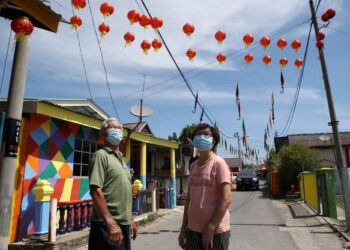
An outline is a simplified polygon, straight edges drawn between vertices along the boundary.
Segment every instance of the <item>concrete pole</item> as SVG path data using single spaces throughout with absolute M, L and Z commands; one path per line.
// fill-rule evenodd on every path
M 238 132 L 235 132 L 234 135 L 235 138 L 237 138 L 238 152 L 238 156 L 241 161 L 241 152 L 240 143 L 240 139 L 241 139 Z M 242 169 L 243 167 L 243 159 L 242 161 Z
M 17 153 L 19 138 L 20 124 L 22 116 L 23 101 L 24 95 L 27 71 L 27 67 L 29 55 L 30 38 L 26 36 L 22 40 L 17 42 L 16 45 L 11 76 L 8 98 L 8 107 L 7 107 L 4 137 L 1 149 L 1 156 L 2 156 L 0 168 L 0 250 L 8 250 L 9 233 L 11 218 L 11 211 L 14 188 L 14 184 L 16 168 Z
M 319 57 L 321 65 L 326 93 L 329 110 L 330 116 L 330 124 L 332 127 L 333 136 L 334 140 L 336 155 L 336 163 L 339 173 L 342 185 L 342 190 L 344 202 L 346 222 L 347 230 L 350 230 L 350 192 L 349 177 L 348 170 L 344 163 L 344 158 L 342 152 L 342 147 L 341 140 L 339 135 L 338 126 L 338 122 L 336 118 L 336 114 L 334 106 L 331 88 L 329 80 L 328 73 L 323 51 L 323 48 L 319 48 Z M 316 38 L 319 33 L 319 29 L 314 5 L 313 0 L 309 0 L 310 7 L 312 15 L 312 22 L 314 27 Z

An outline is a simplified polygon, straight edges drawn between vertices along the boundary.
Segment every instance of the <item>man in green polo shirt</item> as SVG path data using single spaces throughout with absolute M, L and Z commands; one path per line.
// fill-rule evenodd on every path
M 90 161 L 89 170 L 89 178 L 90 192 L 93 202 L 93 211 L 91 227 L 89 239 L 89 249 L 93 250 L 100 249 L 106 250 L 110 249 L 117 250 L 131 250 L 130 241 L 130 230 L 133 234 L 133 239 L 135 239 L 137 234 L 137 227 L 132 218 L 132 191 L 130 170 L 123 161 L 121 153 L 118 146 L 123 139 L 123 131 L 122 126 L 118 120 L 114 118 L 109 118 L 102 123 L 100 132 L 104 140 L 104 147 L 96 152 Z

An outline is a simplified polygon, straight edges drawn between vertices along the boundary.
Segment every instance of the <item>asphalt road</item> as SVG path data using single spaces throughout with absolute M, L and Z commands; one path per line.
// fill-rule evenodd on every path
M 284 249 L 293 250 L 297 249 L 314 250 L 320 249 L 325 250 L 335 250 L 342 249 L 344 243 L 329 227 L 326 223 L 323 223 L 313 215 L 304 215 L 297 218 L 293 218 L 289 207 L 282 201 L 271 200 L 266 192 L 266 188 L 262 183 L 260 191 L 233 191 L 233 199 L 230 207 L 231 221 L 231 232 L 230 245 L 229 249 L 244 250 L 279 250 Z M 154 222 L 148 224 L 140 229 L 138 237 L 132 244 L 132 250 L 180 250 L 177 241 L 182 218 L 183 208 L 179 207 L 171 210 L 165 215 L 159 218 Z M 87 249 L 86 247 L 78 250 Z

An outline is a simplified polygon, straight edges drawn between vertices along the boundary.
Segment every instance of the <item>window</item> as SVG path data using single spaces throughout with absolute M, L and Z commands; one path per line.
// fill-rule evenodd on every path
M 79 139 L 75 139 L 74 155 L 73 176 L 88 176 L 88 167 L 90 158 L 94 152 L 102 147 L 103 146 L 95 143 L 96 142 L 91 142 Z

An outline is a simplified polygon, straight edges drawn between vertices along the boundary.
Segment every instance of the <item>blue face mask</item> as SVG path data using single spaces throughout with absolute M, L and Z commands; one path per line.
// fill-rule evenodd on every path
M 213 145 L 213 137 L 206 135 L 196 135 L 193 140 L 193 143 L 196 148 L 200 151 L 207 151 L 212 149 Z
M 107 134 L 106 141 L 110 144 L 116 146 L 120 144 L 120 143 L 123 139 L 123 131 L 120 129 L 112 128 L 108 130 L 107 129 Z

